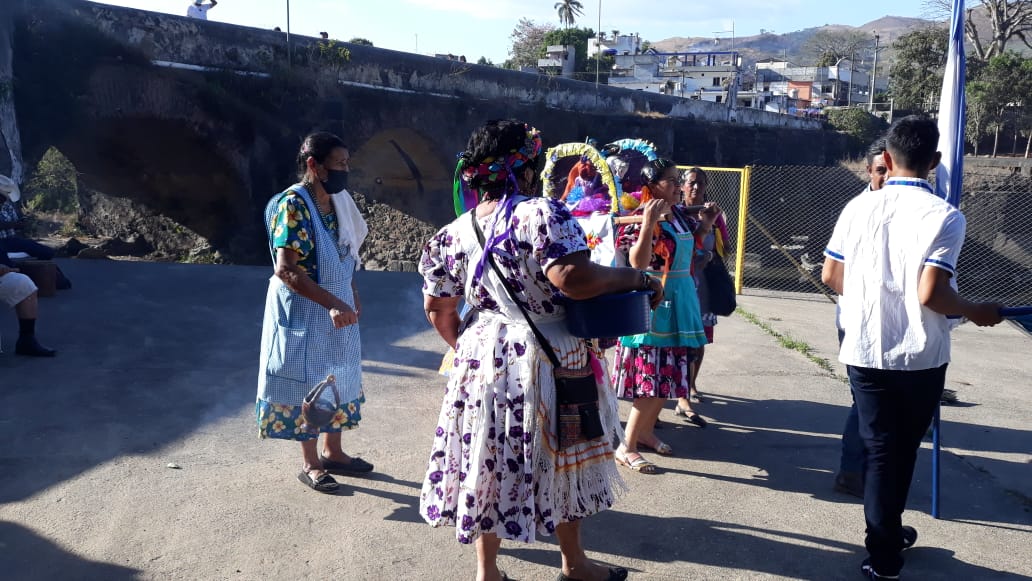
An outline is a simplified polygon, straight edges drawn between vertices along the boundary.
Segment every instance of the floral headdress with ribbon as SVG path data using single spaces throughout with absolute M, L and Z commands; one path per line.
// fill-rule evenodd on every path
M 519 148 L 510 150 L 504 157 L 487 157 L 479 165 L 473 165 L 469 152 L 463 152 L 459 154 L 453 181 L 453 199 L 456 215 L 459 216 L 476 206 L 480 199 L 479 191 L 487 185 L 508 181 L 512 190 L 518 190 L 515 178 L 516 171 L 526 164 L 535 162 L 543 148 L 541 134 L 537 129 L 525 124 L 526 138 Z
M 511 221 L 515 205 L 515 194 L 520 194 L 515 172 L 529 163 L 534 163 L 541 153 L 543 146 L 540 132 L 528 124 L 524 124 L 525 138 L 520 147 L 511 150 L 503 156 L 489 157 L 474 166 L 469 151 L 459 155 L 453 182 L 453 199 L 456 215 L 459 216 L 476 207 L 480 200 L 480 195 L 485 186 L 492 184 L 505 183 L 500 205 L 486 234 L 483 254 L 475 269 L 475 278 L 479 280 L 487 263 L 487 257 L 505 240 L 513 236 Z M 494 234 L 501 220 L 505 226 L 500 233 Z

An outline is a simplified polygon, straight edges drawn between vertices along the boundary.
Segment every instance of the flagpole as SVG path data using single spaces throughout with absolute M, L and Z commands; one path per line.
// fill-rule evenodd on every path
M 944 73 L 942 92 L 940 97 L 938 125 L 940 136 L 938 149 L 942 156 L 941 162 L 936 171 L 936 192 L 953 206 L 959 207 L 962 193 L 965 113 L 965 91 L 964 11 L 963 0 L 952 0 L 949 52 Z M 932 499 L 931 514 L 933 518 L 940 519 L 940 456 L 941 452 L 940 405 L 936 407 L 932 423 L 932 442 L 933 446 L 932 469 Z

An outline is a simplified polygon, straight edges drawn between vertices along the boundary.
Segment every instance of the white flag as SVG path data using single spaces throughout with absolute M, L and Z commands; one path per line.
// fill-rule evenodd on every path
M 965 124 L 965 61 L 964 38 L 964 0 L 953 0 L 949 49 L 940 101 L 938 125 L 940 136 L 938 148 L 942 155 L 942 160 L 936 171 L 936 190 L 939 195 L 954 206 L 959 206 L 962 188 Z

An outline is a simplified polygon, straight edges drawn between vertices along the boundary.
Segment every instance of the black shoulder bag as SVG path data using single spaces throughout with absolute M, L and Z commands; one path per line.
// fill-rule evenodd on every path
M 487 259 L 512 302 L 519 308 L 531 330 L 552 364 L 556 391 L 557 411 L 557 429 L 560 448 L 567 448 L 578 443 L 603 437 L 604 433 L 600 415 L 598 397 L 598 388 L 593 370 L 590 365 L 583 368 L 575 369 L 563 367 L 550 344 L 534 323 L 531 316 L 519 301 L 514 291 L 496 264 L 492 255 L 488 253 Z M 487 253 L 484 234 L 477 220 L 474 208 L 470 213 L 471 219 L 481 247 Z

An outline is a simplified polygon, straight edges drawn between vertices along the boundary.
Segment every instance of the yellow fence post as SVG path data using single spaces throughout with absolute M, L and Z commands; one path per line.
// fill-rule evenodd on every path
M 745 263 L 745 250 L 751 176 L 751 166 L 746 166 L 743 171 L 741 179 L 737 240 L 736 243 L 736 265 L 734 281 L 734 285 L 736 294 L 741 294 L 743 286 Z

